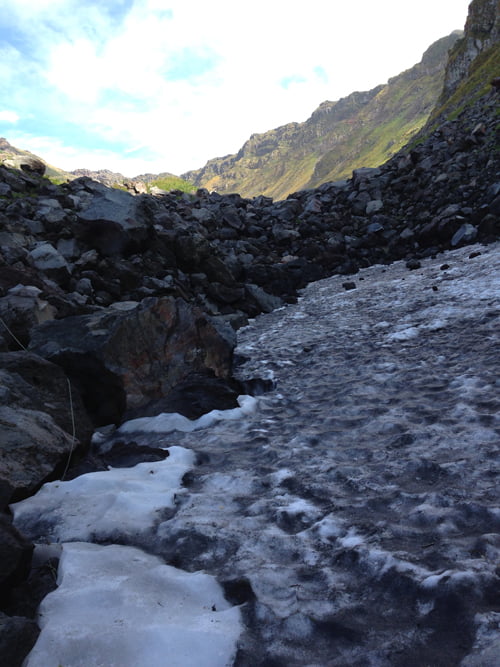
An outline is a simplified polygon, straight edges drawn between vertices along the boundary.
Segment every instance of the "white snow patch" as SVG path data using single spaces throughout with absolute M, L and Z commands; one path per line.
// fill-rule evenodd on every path
M 152 667 L 224 667 L 232 665 L 236 652 L 236 644 L 242 628 L 239 608 L 230 606 L 224 598 L 221 588 L 213 577 L 203 573 L 186 573 L 163 563 L 158 557 L 149 555 L 136 548 L 115 545 L 107 546 L 79 543 L 64 544 L 58 575 L 58 588 L 44 599 L 39 609 L 38 620 L 42 633 L 26 661 L 26 667 L 42 667 L 61 665 L 65 667 L 137 667 L 141 665 Z
M 228 420 L 236 420 L 250 414 L 256 410 L 257 400 L 251 396 L 244 395 L 237 398 L 240 407 L 226 410 L 213 410 L 194 420 L 190 420 L 184 416 L 177 413 L 163 413 L 153 417 L 149 417 L 139 418 L 128 421 L 121 425 L 118 431 L 124 433 L 136 432 L 165 433 L 173 431 L 190 432 L 201 429 L 207 428 L 219 421 Z
M 334 541 L 346 534 L 346 530 L 342 522 L 337 518 L 332 515 L 328 515 L 314 524 L 308 531 L 304 531 L 304 535 L 308 532 L 319 538 L 321 542 L 325 542 L 329 543 Z
M 361 536 L 355 535 L 350 535 L 346 537 L 339 539 L 339 543 L 344 547 L 349 549 L 363 545 L 365 541 Z
M 413 339 L 419 335 L 420 331 L 418 327 L 408 327 L 410 328 L 403 329 L 387 336 L 387 340 L 401 342 Z
M 306 500 L 301 498 L 297 498 L 281 509 L 289 515 L 299 515 L 301 514 L 309 516 L 316 516 L 319 512 L 318 508 L 314 505 Z
M 174 507 L 176 495 L 185 492 L 181 485 L 182 476 L 195 464 L 195 455 L 191 450 L 175 446 L 168 449 L 170 456 L 163 461 L 141 463 L 132 468 L 116 468 L 101 472 L 88 473 L 67 482 L 53 482 L 45 484 L 35 496 L 11 505 L 15 524 L 29 534 L 29 526 L 35 525 L 41 515 L 48 516 L 53 524 L 49 537 L 54 541 L 86 541 L 96 537 L 101 538 L 109 537 L 119 531 L 123 533 L 143 533 L 154 524 L 158 511 Z
M 291 478 L 295 477 L 295 473 L 289 469 L 285 468 L 281 468 L 283 469 L 278 470 L 270 475 L 270 479 L 278 486 L 284 481 Z

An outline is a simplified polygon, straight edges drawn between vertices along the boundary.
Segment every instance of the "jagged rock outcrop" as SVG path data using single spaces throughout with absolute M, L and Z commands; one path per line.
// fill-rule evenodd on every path
M 477 56 L 497 43 L 500 38 L 500 12 L 497 0 L 474 0 L 470 3 L 469 11 L 465 27 L 465 34 L 453 47 L 447 64 L 441 101 L 445 100 L 453 94 L 461 81 L 469 74 L 471 65 Z
M 3 163 L 6 167 L 17 168 L 27 172 L 33 172 L 42 176 L 44 175 L 46 168 L 45 164 L 40 160 L 33 156 L 24 155 L 19 155 L 3 161 Z

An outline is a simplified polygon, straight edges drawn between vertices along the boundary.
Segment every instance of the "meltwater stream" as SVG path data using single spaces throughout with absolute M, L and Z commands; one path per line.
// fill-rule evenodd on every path
M 62 545 L 57 589 L 43 601 L 38 613 L 42 634 L 27 660 L 27 667 L 85 667 L 258 666 L 498 667 L 500 651 L 499 364 L 500 245 L 463 248 L 423 262 L 420 269 L 410 272 L 402 263 L 368 268 L 352 278 L 357 288 L 345 291 L 340 275 L 308 286 L 297 304 L 261 317 L 239 333 L 240 376 L 273 378 L 276 389 L 255 399 L 244 398 L 238 410 L 213 414 L 195 425 L 171 415 L 129 422 L 112 437 L 170 451 L 167 460 L 46 484 L 36 496 L 13 506 L 16 525 L 36 542 Z

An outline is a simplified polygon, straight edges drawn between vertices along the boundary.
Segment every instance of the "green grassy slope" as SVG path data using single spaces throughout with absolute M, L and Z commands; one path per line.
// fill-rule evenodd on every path
M 202 169 L 186 173 L 182 176 L 200 187 L 217 190 L 222 193 L 237 192 L 244 196 L 268 195 L 278 200 L 299 189 L 315 187 L 324 182 L 349 176 L 354 168 L 362 166 L 376 166 L 387 160 L 412 138 L 425 124 L 441 92 L 448 52 L 461 33 L 456 32 L 432 45 L 425 53 L 420 63 L 371 91 L 354 93 L 336 102 L 323 102 L 305 123 L 292 123 L 251 137 L 237 154 L 211 160 Z

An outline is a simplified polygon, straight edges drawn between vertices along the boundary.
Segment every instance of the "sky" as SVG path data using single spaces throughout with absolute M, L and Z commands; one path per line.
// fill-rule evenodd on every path
M 253 133 L 260 133 L 290 122 L 304 122 L 322 101 L 339 99 L 355 91 L 369 90 L 419 62 L 424 51 L 436 40 L 464 27 L 470 0 L 347 0 L 309 0 L 304 4 L 289 0 L 213 0 L 0 0 L 0 134 L 16 147 L 29 150 L 61 169 L 111 169 L 130 177 L 145 173 L 171 172 L 178 175 L 203 166 L 208 159 L 236 152 Z

